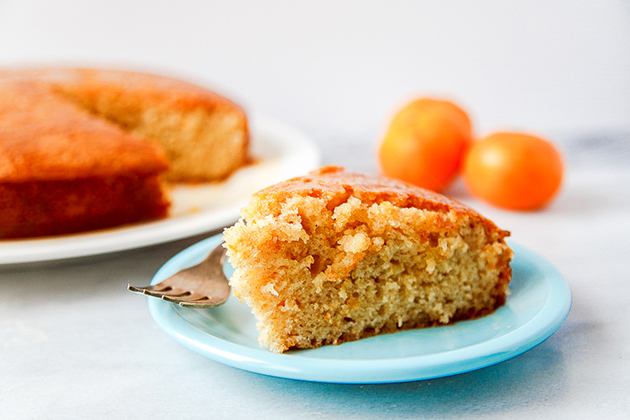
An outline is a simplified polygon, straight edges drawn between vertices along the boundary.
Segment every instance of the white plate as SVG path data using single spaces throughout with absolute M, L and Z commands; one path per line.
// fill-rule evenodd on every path
M 206 310 L 187 309 L 153 298 L 148 298 L 149 310 L 157 325 L 172 338 L 186 347 L 212 360 L 243 370 L 277 377 L 321 382 L 344 383 L 377 383 L 411 381 L 434 378 L 466 372 L 495 364 L 519 355 L 544 341 L 559 327 L 568 314 L 571 306 L 571 291 L 561 274 L 548 262 L 530 250 L 509 242 L 515 253 L 512 265 L 513 276 L 506 304 L 488 316 L 447 326 L 403 331 L 316 349 L 292 351 L 281 354 L 272 353 L 258 345 L 257 338 L 256 321 L 249 307 L 232 296 L 223 306 Z M 192 245 L 168 261 L 154 276 L 151 284 L 156 284 L 179 270 L 198 263 L 221 241 L 221 234 Z M 229 277 L 234 270 L 227 262 L 224 270 Z
M 310 139 L 295 129 L 277 120 L 262 116 L 255 116 L 250 119 L 252 149 L 256 164 L 241 169 L 226 181 L 219 184 L 206 184 L 195 186 L 177 186 L 173 192 L 171 216 L 163 220 L 117 228 L 70 235 L 32 239 L 0 241 L 0 264 L 9 264 L 56 260 L 79 257 L 125 250 L 181 239 L 224 227 L 236 221 L 240 208 L 246 204 L 251 194 L 266 186 L 292 177 L 301 175 L 317 167 L 320 163 L 320 153 Z

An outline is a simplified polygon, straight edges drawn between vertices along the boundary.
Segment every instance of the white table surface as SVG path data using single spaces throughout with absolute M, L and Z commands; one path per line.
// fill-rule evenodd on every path
M 511 360 L 470 373 L 419 382 L 372 385 L 348 385 L 313 383 L 267 377 L 234 369 L 203 358 L 170 339 L 152 321 L 144 298 L 125 291 L 127 283 L 146 284 L 158 268 L 174 254 L 207 235 L 121 253 L 54 263 L 5 266 L 0 269 L 0 419 L 57 419 L 232 418 L 236 419 L 297 418 L 523 418 L 627 418 L 630 402 L 627 394 L 630 377 L 629 279 L 630 195 L 630 132 L 560 138 L 567 162 L 567 178 L 560 196 L 547 210 L 520 214 L 494 209 L 468 198 L 459 184 L 448 193 L 470 204 L 512 233 L 513 240 L 535 251 L 553 263 L 564 274 L 573 292 L 573 307 L 566 321 L 549 339 L 533 349 Z M 343 164 L 353 170 L 376 171 L 371 149 L 348 142 L 341 146 L 333 137 L 319 139 L 325 163 Z

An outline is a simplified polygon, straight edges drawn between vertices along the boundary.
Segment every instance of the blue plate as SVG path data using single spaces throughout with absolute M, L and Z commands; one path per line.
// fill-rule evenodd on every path
M 210 309 L 187 309 L 153 298 L 148 299 L 150 313 L 159 327 L 180 344 L 214 361 L 247 371 L 283 378 L 332 383 L 382 383 L 421 380 L 457 374 L 481 368 L 510 359 L 538 345 L 555 332 L 569 313 L 571 302 L 570 288 L 561 275 L 550 263 L 534 253 L 514 243 L 509 243 L 515 253 L 513 262 L 513 278 L 510 288 L 512 292 L 505 305 L 489 316 L 446 326 L 397 332 L 333 346 L 275 354 L 258 345 L 255 319 L 248 306 L 232 296 L 224 306 Z M 221 236 L 214 236 L 198 243 L 183 251 L 167 262 L 154 276 L 152 284 L 158 283 L 179 270 L 200 262 L 221 240 Z M 229 276 L 233 270 L 227 262 L 224 271 Z

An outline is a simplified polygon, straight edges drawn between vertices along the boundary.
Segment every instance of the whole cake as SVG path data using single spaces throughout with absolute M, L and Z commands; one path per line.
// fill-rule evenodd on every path
M 242 219 L 223 233 L 230 262 L 236 269 L 230 281 L 234 294 L 250 306 L 257 320 L 260 344 L 278 353 L 294 348 L 313 348 L 411 328 L 426 327 L 479 317 L 491 313 L 505 302 L 511 275 L 512 252 L 503 239 L 510 234 L 464 205 L 433 192 L 391 179 L 347 172 L 337 167 L 325 167 L 306 176 L 289 180 L 259 191 L 242 212 Z
M 169 205 L 166 181 L 179 182 L 217 181 L 225 178 L 248 161 L 249 134 L 246 116 L 241 108 L 222 96 L 201 87 L 167 77 L 123 71 L 88 69 L 28 69 L 0 71 L 0 238 L 32 237 L 85 231 L 166 217 Z

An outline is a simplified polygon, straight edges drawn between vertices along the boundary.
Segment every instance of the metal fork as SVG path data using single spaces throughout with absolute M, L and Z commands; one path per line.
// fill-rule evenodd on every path
M 192 267 L 182 270 L 170 277 L 155 285 L 142 287 L 136 287 L 128 284 L 127 289 L 132 292 L 154 297 L 170 302 L 178 303 L 180 307 L 195 308 L 206 308 L 218 306 L 226 302 L 230 294 L 230 288 L 228 280 L 223 271 L 223 266 L 225 259 L 226 250 L 220 242 L 201 263 Z

